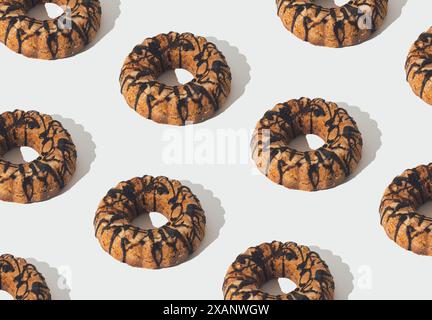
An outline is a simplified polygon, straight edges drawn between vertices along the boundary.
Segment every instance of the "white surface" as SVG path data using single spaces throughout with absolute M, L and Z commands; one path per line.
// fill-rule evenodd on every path
M 226 270 L 235 258 L 249 247 L 271 240 L 293 241 L 314 247 L 330 265 L 337 285 L 336 296 L 341 299 L 430 298 L 432 258 L 417 256 L 401 249 L 388 239 L 379 223 L 378 209 L 383 192 L 392 179 L 406 169 L 432 161 L 432 150 L 429 143 L 432 109 L 414 95 L 405 80 L 404 64 L 409 47 L 430 25 L 431 0 L 391 0 L 385 27 L 371 40 L 355 47 L 342 49 L 319 48 L 301 41 L 285 30 L 276 14 L 274 1 L 218 0 L 169 0 L 163 1 L 103 0 L 103 26 L 98 39 L 89 50 L 69 59 L 56 61 L 41 61 L 28 59 L 0 46 L 1 90 L 1 111 L 17 108 L 34 109 L 56 116 L 70 131 L 79 150 L 79 168 L 74 181 L 63 194 L 47 202 L 25 206 L 1 202 L 0 251 L 31 259 L 47 278 L 55 298 L 88 299 L 92 298 L 133 299 L 222 299 L 221 288 Z M 221 130 L 234 129 L 249 134 L 263 114 L 277 103 L 302 96 L 319 97 L 342 104 L 357 121 L 365 139 L 365 155 L 360 169 L 352 179 L 336 189 L 317 193 L 290 191 L 274 184 L 254 171 L 254 166 L 246 161 L 249 139 L 239 139 L 238 154 L 224 154 L 225 148 L 218 150 L 219 161 L 207 165 L 199 155 L 190 159 L 190 150 L 187 143 L 183 146 L 186 154 L 173 164 L 166 152 L 175 141 L 191 136 L 208 142 Z M 174 128 L 158 125 L 139 116 L 127 106 L 119 91 L 118 77 L 123 61 L 132 48 L 147 37 L 172 30 L 191 32 L 208 37 L 226 54 L 234 75 L 234 86 L 227 110 L 216 118 L 191 128 Z M 108 190 L 120 181 L 145 174 L 162 175 L 188 182 L 205 207 L 208 219 L 208 237 L 197 255 L 188 262 L 175 268 L 157 271 L 135 269 L 117 262 L 103 251 L 94 237 L 93 220 L 98 203 Z

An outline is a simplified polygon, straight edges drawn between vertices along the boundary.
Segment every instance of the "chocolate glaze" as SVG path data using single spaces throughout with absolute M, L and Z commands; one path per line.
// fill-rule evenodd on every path
M 386 190 L 380 205 L 381 223 L 385 230 L 388 236 L 400 246 L 405 249 L 421 255 L 427 255 L 432 256 L 432 219 L 417 213 L 417 209 L 432 198 L 432 164 L 420 166 L 414 169 L 406 170 L 402 175 L 398 176 Z
M 315 45 L 334 47 L 344 47 L 358 44 L 368 39 L 382 24 L 387 12 L 388 0 L 353 0 L 340 7 L 334 8 L 327 8 L 314 4 L 313 0 L 276 0 L 278 13 L 286 28 L 299 38 Z M 365 13 L 370 15 L 370 26 L 364 28 Z M 366 12 L 363 8 L 370 10 Z
M 231 91 L 231 72 L 224 56 L 213 43 L 208 42 L 205 38 L 196 36 L 190 33 L 181 34 L 173 32 L 146 39 L 141 45 L 136 46 L 125 62 L 120 75 L 121 91 L 130 107 L 143 116 L 156 122 L 181 126 L 190 123 L 203 122 L 216 114 Z M 194 79 L 187 84 L 173 87 L 158 82 L 157 78 L 165 71 L 178 68 L 186 69 L 194 75 Z
M 432 85 L 431 81 L 432 73 L 432 27 L 426 32 L 422 33 L 416 41 L 411 47 L 408 55 L 405 67 L 406 68 L 407 80 L 411 86 L 416 95 L 423 99 L 426 102 L 432 105 Z
M 137 267 L 156 269 L 171 267 L 186 261 L 191 254 L 197 249 L 204 237 L 206 220 L 203 210 L 199 201 L 189 188 L 183 186 L 180 182 L 163 177 L 155 178 L 148 176 L 137 178 L 121 183 L 115 188 L 110 190 L 99 206 L 94 221 L 96 236 L 104 250 L 121 262 Z M 144 230 L 131 225 L 132 220 L 141 214 L 147 214 L 151 212 L 160 212 L 169 220 L 166 225 L 158 229 Z
M 318 99 L 302 98 L 298 100 L 291 100 L 283 104 L 278 104 L 274 109 L 267 112 L 257 125 L 252 141 L 252 147 L 253 157 L 258 167 L 269 179 L 288 188 L 309 191 L 316 191 L 334 187 L 341 183 L 355 170 L 361 158 L 363 142 L 362 137 L 355 122 L 344 109 L 340 108 L 334 103 Z M 309 152 L 300 152 L 289 147 L 290 142 L 296 137 L 301 135 L 314 134 L 319 136 L 326 141 L 325 145 L 317 150 Z
M 44 278 L 36 269 L 33 265 L 29 264 L 23 258 L 16 258 L 11 255 L 2 255 L 0 258 L 0 290 L 6 291 L 17 300 L 51 300 L 51 295 Z
M 245 253 L 239 256 L 229 269 L 225 278 L 223 289 L 225 300 L 333 300 L 335 287 L 333 279 L 329 269 L 325 262 L 321 259 L 317 253 L 310 251 L 309 248 L 292 243 L 274 242 L 270 244 L 264 244 L 257 247 L 248 249 Z M 275 278 L 288 278 L 297 284 L 296 290 L 286 295 L 275 296 L 264 292 L 259 289 L 264 283 Z
M 83 50 L 84 48 L 95 36 L 100 27 L 101 19 L 101 8 L 99 0 L 0 0 L 0 40 L 13 51 L 29 57 L 43 59 L 55 59 L 69 57 Z M 42 21 L 27 16 L 28 11 L 37 5 L 46 3 L 54 3 L 60 6 L 65 6 L 70 9 L 70 15 L 66 13 L 55 19 Z M 64 28 L 64 22 L 70 22 L 70 27 Z
M 27 146 L 36 150 L 41 155 L 35 160 L 28 163 L 16 164 L 0 159 L 0 200 L 22 203 L 27 203 L 43 201 L 53 197 L 59 193 L 70 180 L 75 171 L 77 155 L 76 149 L 69 134 L 58 121 L 53 120 L 51 116 L 45 115 L 35 111 L 26 112 L 19 110 L 0 114 L 0 157 L 14 147 Z

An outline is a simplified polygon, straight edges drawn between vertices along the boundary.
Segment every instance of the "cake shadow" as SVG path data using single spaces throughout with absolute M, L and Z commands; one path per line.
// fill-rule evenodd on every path
M 163 73 L 158 77 L 157 81 L 169 86 L 180 86 L 190 81 L 192 80 L 190 79 L 184 81 L 178 76 L 177 72 L 180 70 L 184 72 L 189 72 L 184 69 L 179 69 L 175 70 L 168 70 Z M 190 74 L 190 78 L 193 78 L 192 74 Z
M 335 0 L 315 0 L 314 3 L 315 4 L 322 7 L 327 8 L 335 8 L 339 7 Z
M 305 152 L 311 152 L 317 149 L 325 143 L 321 138 L 315 135 L 309 135 L 311 136 L 304 135 L 300 135 L 296 137 L 289 143 L 290 147 L 298 151 Z M 313 146 L 312 143 L 315 145 L 317 146 Z
M 19 164 L 27 162 L 25 158 L 24 159 L 23 147 L 14 147 L 16 148 L 12 148 L 3 155 L 2 154 L 2 159 L 11 163 L 15 164 Z M 38 156 L 34 157 L 37 158 L 37 157 Z
M 359 164 L 357 168 L 347 180 L 347 182 L 350 181 L 362 173 L 376 158 L 377 154 L 380 149 L 382 145 L 382 139 L 381 141 L 382 133 L 380 130 L 376 121 L 372 119 L 368 113 L 363 111 L 359 107 L 351 106 L 346 103 L 337 103 L 339 107 L 345 109 L 351 117 L 355 120 L 362 135 L 363 140 L 363 144 L 362 157 Z
M 350 269 L 349 265 L 343 262 L 342 258 L 336 255 L 329 250 L 324 250 L 317 246 L 311 246 L 310 249 L 320 255 L 320 256 L 327 264 L 334 279 L 335 285 L 335 300 L 348 300 L 350 295 L 354 289 L 354 277 Z
M 215 37 L 207 37 L 208 41 L 213 43 L 223 54 L 226 58 L 232 74 L 232 83 L 231 92 L 224 104 L 216 114 L 215 117 L 219 116 L 232 106 L 232 105 L 244 95 L 247 86 L 251 80 L 251 68 L 247 61 L 247 57 L 243 54 L 242 54 L 238 48 L 232 45 L 228 41 L 220 40 Z
M 26 14 L 31 18 L 33 18 L 42 21 L 54 19 L 57 15 L 62 15 L 63 13 L 63 9 L 59 7 L 56 7 L 56 5 L 48 2 L 49 3 L 44 4 L 40 3 L 33 6 Z M 50 6 L 52 7 L 47 7 Z
M 261 290 L 271 295 L 279 296 L 283 296 L 295 290 L 296 288 L 295 283 L 288 279 L 283 279 L 282 280 L 286 280 L 291 283 L 290 284 L 290 288 L 282 288 L 281 283 L 281 279 L 275 279 L 271 279 L 261 286 L 260 290 Z
M 428 218 L 432 219 L 432 201 L 428 201 L 422 205 L 417 209 L 417 213 Z
M 116 22 L 119 17 L 121 13 L 120 4 L 121 6 L 121 0 L 101 0 L 102 15 L 101 18 L 101 24 L 100 28 L 95 37 L 88 45 L 84 51 L 91 49 L 93 47 L 114 29 Z
M 70 294 L 71 290 L 68 282 L 67 275 L 62 275 L 57 268 L 52 267 L 48 263 L 39 261 L 33 258 L 29 258 L 25 260 L 30 264 L 34 265 L 36 268 L 44 277 L 48 287 L 50 289 L 52 300 L 71 300 Z
M 407 4 L 408 0 L 398 0 L 396 1 L 390 1 L 388 7 L 388 12 L 386 17 L 384 20 L 383 24 L 375 33 L 372 37 L 372 39 L 380 35 L 384 32 L 398 19 L 399 19 L 402 14 L 403 9 L 406 4 Z
M 218 239 L 221 230 L 225 224 L 225 211 L 222 205 L 220 200 L 214 195 L 212 191 L 206 189 L 201 185 L 193 183 L 189 181 L 181 181 L 182 184 L 190 188 L 193 194 L 195 194 L 199 199 L 206 216 L 206 233 L 204 238 L 200 246 L 196 252 L 191 256 L 189 260 L 193 259 L 199 255 Z
M 90 133 L 86 131 L 82 125 L 78 124 L 72 119 L 64 118 L 59 115 L 52 115 L 53 119 L 59 121 L 62 125 L 69 133 L 76 147 L 77 151 L 77 167 L 75 172 L 71 180 L 65 187 L 60 194 L 62 194 L 70 190 L 84 177 L 89 173 L 92 164 L 96 158 L 96 146 L 94 142 Z

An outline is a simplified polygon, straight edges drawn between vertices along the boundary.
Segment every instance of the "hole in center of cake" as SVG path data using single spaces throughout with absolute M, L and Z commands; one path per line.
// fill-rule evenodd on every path
M 431 200 L 429 201 L 428 201 L 424 204 L 419 207 L 417 211 L 419 214 L 429 218 L 432 218 L 432 200 Z
M 313 0 L 313 3 L 322 7 L 327 8 L 335 8 L 340 7 L 348 3 L 348 0 Z
M 162 227 L 168 223 L 168 219 L 166 217 L 159 213 L 155 212 L 152 212 L 148 214 L 142 214 L 140 215 L 132 221 L 132 225 L 141 229 L 145 230 L 156 229 Z
M 289 144 L 291 148 L 301 152 L 307 152 L 316 150 L 320 148 L 325 144 L 324 140 L 319 137 L 319 136 L 311 134 L 307 135 L 301 135 L 297 137 Z
M 31 147 L 17 147 L 10 150 L 5 154 L 2 157 L 2 159 L 11 163 L 16 164 L 22 164 L 30 162 L 38 158 L 39 157 L 39 153 Z
M 30 17 L 41 21 L 50 20 L 57 18 L 66 12 L 59 5 L 52 3 L 47 3 L 45 4 L 41 4 L 37 5 L 30 10 L 27 14 Z
M 261 290 L 269 294 L 274 295 L 282 295 L 287 294 L 295 290 L 297 287 L 295 283 L 289 279 L 285 278 L 281 278 L 277 279 L 272 279 L 265 283 L 261 288 Z
M 194 76 L 188 71 L 184 69 L 177 69 L 173 70 L 168 70 L 159 76 L 158 81 L 166 85 L 171 86 L 178 86 L 183 85 L 193 80 Z
M 7 301 L 14 300 L 12 296 L 8 293 L 5 291 L 0 290 L 0 301 Z

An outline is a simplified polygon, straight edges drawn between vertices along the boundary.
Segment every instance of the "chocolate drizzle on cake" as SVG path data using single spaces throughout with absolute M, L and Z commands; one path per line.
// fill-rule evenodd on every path
M 335 287 L 333 278 L 327 265 L 317 254 L 304 246 L 300 246 L 295 243 L 288 243 L 274 242 L 270 244 L 264 244 L 254 248 L 250 248 L 247 252 L 239 256 L 229 269 L 225 278 L 223 289 L 225 300 L 333 300 Z M 284 295 L 276 296 L 263 292 L 260 288 L 265 282 L 277 278 L 288 278 L 297 284 L 297 288 L 292 292 Z
M 189 188 L 183 186 L 180 182 L 163 177 L 155 178 L 148 176 L 137 178 L 121 183 L 109 192 L 99 205 L 94 222 L 96 236 L 104 250 L 121 262 L 137 267 L 156 269 L 171 267 L 186 261 L 191 254 L 198 248 L 204 237 L 206 220 L 203 210 L 199 201 Z M 168 223 L 159 229 L 144 230 L 134 226 L 130 223 L 139 215 L 151 212 L 158 212 L 162 214 L 168 219 Z
M 95 36 L 100 27 L 101 19 L 101 8 L 99 0 L 0 0 L 0 40 L 13 51 L 29 57 L 49 60 L 68 57 L 78 53 L 85 48 Z M 27 14 L 29 10 L 37 5 L 52 2 L 62 7 L 66 13 L 55 19 L 42 21 L 29 17 Z
M 346 178 L 350 176 L 356 168 L 361 158 L 363 144 L 362 137 L 355 122 L 344 109 L 339 108 L 336 104 L 319 99 L 302 98 L 277 105 L 274 109 L 267 112 L 257 125 L 252 141 L 252 147 L 253 157 L 259 169 L 271 180 L 288 188 L 309 191 L 314 191 L 332 188 L 343 182 Z M 315 151 L 305 152 L 300 152 L 291 148 L 289 144 L 298 135 L 314 134 L 320 136 L 326 142 L 324 146 Z
M 0 158 L 0 200 L 7 201 L 25 203 L 44 201 L 57 195 L 70 180 L 75 171 L 77 157 L 76 148 L 69 134 L 58 121 L 53 120 L 50 116 L 34 111 L 27 112 L 19 110 L 12 112 L 5 112 L 0 115 L 0 156 L 5 154 L 11 149 L 16 147 L 27 146 L 36 150 L 40 155 L 37 159 L 28 163 L 14 164 Z
M 2 255 L 0 258 L 0 290 L 6 291 L 17 300 L 51 300 L 51 295 L 44 278 L 36 269 L 33 265 L 29 264 L 23 258 L 16 258 L 11 255 Z
M 411 86 L 415 94 L 432 106 L 432 84 L 431 80 L 432 76 L 432 27 L 426 32 L 422 33 L 417 40 L 412 46 L 408 55 L 406 63 L 406 68 L 407 80 Z
M 287 29 L 299 38 L 315 45 L 331 47 L 344 47 L 358 44 L 370 38 L 373 33 L 381 26 L 387 13 L 388 0 L 353 0 L 340 7 L 332 8 L 327 8 L 314 4 L 313 0 L 276 0 L 278 12 L 278 14 Z
M 179 34 L 173 32 L 166 34 L 161 34 L 155 37 L 146 39 L 141 45 L 136 46 L 125 62 L 120 75 L 121 91 L 130 107 L 143 116 L 156 122 L 161 123 L 181 126 L 193 123 L 202 122 L 214 116 L 220 109 L 230 92 L 232 79 L 230 69 L 224 56 L 213 43 L 208 42 L 205 38 L 196 36 L 190 33 Z M 179 68 L 186 69 L 194 75 L 194 79 L 186 84 L 172 87 L 156 81 L 160 75 L 168 70 Z
M 417 211 L 421 206 L 432 199 L 432 164 L 428 165 L 423 165 L 411 170 L 406 170 L 402 175 L 398 176 L 386 190 L 380 205 L 381 223 L 385 230 L 388 236 L 400 246 L 405 249 L 420 255 L 432 255 L 432 218 L 421 215 Z

